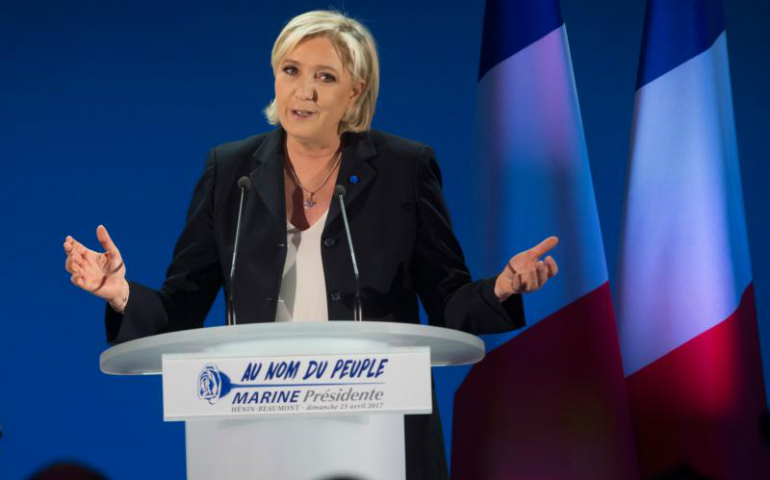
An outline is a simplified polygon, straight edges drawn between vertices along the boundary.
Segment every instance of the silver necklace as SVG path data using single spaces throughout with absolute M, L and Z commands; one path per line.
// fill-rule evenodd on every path
M 306 211 L 314 207 L 317 203 L 314 199 L 314 195 L 326 185 L 334 172 L 338 167 L 341 162 L 342 143 L 340 146 L 335 154 L 334 164 L 327 175 L 325 179 L 319 187 L 312 191 L 306 188 L 299 179 L 295 171 L 288 153 L 288 149 L 285 146 L 285 152 L 287 160 L 288 171 L 293 182 L 303 190 L 309 197 L 303 200 L 303 206 Z

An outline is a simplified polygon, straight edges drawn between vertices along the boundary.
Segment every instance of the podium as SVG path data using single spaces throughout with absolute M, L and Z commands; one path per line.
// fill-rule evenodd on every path
M 430 413 L 430 403 L 427 410 L 404 409 L 397 406 L 386 411 L 345 411 L 227 416 L 218 415 L 170 416 L 169 397 L 188 389 L 187 384 L 172 383 L 164 377 L 164 415 L 167 420 L 185 420 L 187 479 L 194 480 L 331 480 L 340 478 L 362 480 L 405 480 L 404 415 L 417 412 Z M 408 323 L 335 321 L 327 322 L 262 323 L 206 328 L 161 334 L 131 341 L 109 348 L 100 357 L 100 368 L 105 374 L 126 375 L 162 374 L 164 362 L 191 357 L 208 363 L 236 358 L 257 359 L 269 357 L 343 355 L 393 355 L 411 358 L 409 354 L 429 353 L 430 366 L 466 365 L 477 362 L 484 357 L 484 342 L 475 336 L 450 329 Z M 240 386 L 225 376 L 224 389 L 214 381 L 214 386 L 222 391 Z M 430 389 L 430 376 L 418 378 L 427 383 L 414 391 Z M 167 367 L 165 377 L 172 370 Z

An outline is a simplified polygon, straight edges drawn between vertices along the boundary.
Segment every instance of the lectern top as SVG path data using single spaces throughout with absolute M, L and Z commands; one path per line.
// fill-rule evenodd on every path
M 163 354 L 198 353 L 239 356 L 254 355 L 285 355 L 359 353 L 386 353 L 412 347 L 430 347 L 432 366 L 462 365 L 476 363 L 484 357 L 484 342 L 476 336 L 451 329 L 409 323 L 332 321 L 328 322 L 314 322 L 262 323 L 213 327 L 167 333 L 130 341 L 110 348 L 100 355 L 100 368 L 104 373 L 132 375 L 161 373 L 161 359 Z

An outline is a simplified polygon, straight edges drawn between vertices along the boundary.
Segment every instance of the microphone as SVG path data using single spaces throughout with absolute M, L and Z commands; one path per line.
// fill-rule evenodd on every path
M 241 190 L 240 201 L 237 219 L 233 254 L 230 275 L 230 287 L 228 291 L 227 325 L 236 325 L 236 316 L 234 306 L 234 297 L 233 293 L 234 287 L 234 279 L 239 240 L 242 214 L 244 202 L 245 192 L 250 189 L 252 184 L 251 179 L 247 176 L 243 176 L 238 179 L 237 187 Z
M 346 190 L 344 186 L 338 184 L 335 186 L 334 195 L 338 198 L 340 205 L 342 215 L 353 267 L 355 282 L 354 313 L 354 321 L 362 321 L 362 306 L 360 292 L 360 286 L 359 273 L 347 216 L 343 198 L 346 194 Z

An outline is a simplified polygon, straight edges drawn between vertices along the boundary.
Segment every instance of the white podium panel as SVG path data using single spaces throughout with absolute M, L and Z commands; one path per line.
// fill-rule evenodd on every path
M 239 420 L 207 420 L 186 422 L 188 480 L 331 480 L 337 478 L 350 478 L 358 480 L 405 480 L 404 422 L 402 414 L 375 414 L 363 416 L 352 416 Z

